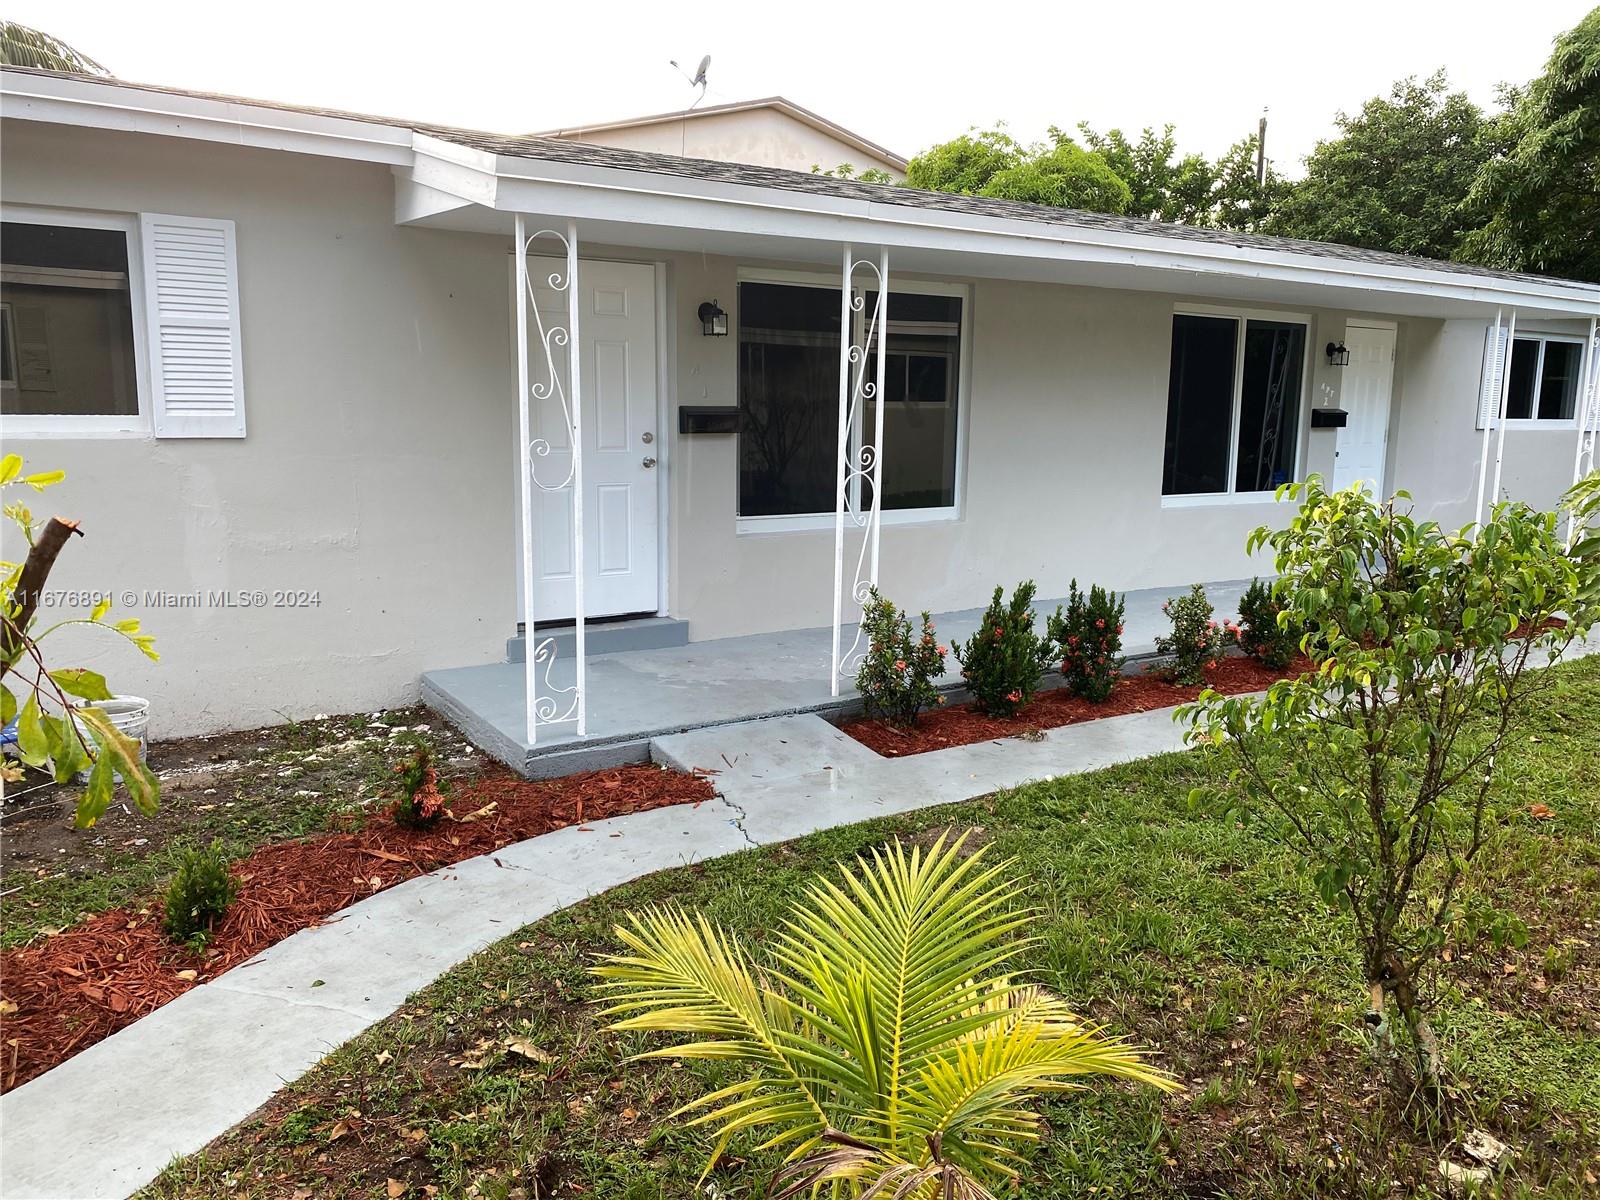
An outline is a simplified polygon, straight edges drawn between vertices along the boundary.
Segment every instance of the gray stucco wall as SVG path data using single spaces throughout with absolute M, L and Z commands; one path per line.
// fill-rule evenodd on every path
M 242 440 L 6 438 L 34 466 L 66 469 L 68 481 L 32 500 L 35 511 L 80 517 L 86 536 L 67 547 L 51 580 L 52 587 L 120 590 L 315 589 L 321 606 L 301 609 L 131 609 L 157 637 L 163 661 L 154 665 L 109 637 L 63 640 L 64 660 L 103 670 L 120 690 L 152 697 L 157 736 L 257 725 L 322 712 L 357 710 L 414 698 L 420 670 L 499 659 L 516 605 L 509 564 L 514 476 L 505 468 L 510 406 L 505 244 L 499 239 L 395 227 L 392 177 L 384 167 L 170 139 L 7 122 L 4 133 L 6 203 L 229 218 L 237 222 L 248 436 Z M 7 558 L 17 550 L 7 529 Z
M 514 417 L 507 238 L 396 227 L 388 169 L 268 151 L 12 122 L 4 130 L 8 203 L 232 218 L 237 223 L 248 433 L 244 440 L 7 439 L 37 467 L 63 467 L 70 480 L 34 507 L 80 517 L 89 536 L 64 555 L 53 586 L 148 591 L 315 589 L 320 606 L 296 609 L 132 609 L 160 639 L 161 665 L 105 641 L 65 643 L 66 658 L 105 670 L 119 688 L 154 698 L 159 737 L 409 701 L 423 669 L 497 661 L 516 620 Z M 1270 502 L 1164 507 L 1160 487 L 1173 296 L 973 280 L 964 504 L 960 520 L 884 527 L 881 580 L 898 603 L 937 611 L 982 604 L 993 585 L 1032 576 L 1044 595 L 1062 594 L 1073 577 L 1131 590 L 1264 572 L 1242 552 L 1248 530 L 1281 517 Z M 678 437 L 672 415 L 678 404 L 736 403 L 736 338 L 703 338 L 694 311 L 703 299 L 735 300 L 740 261 L 712 255 L 604 251 L 597 255 L 665 263 L 668 396 L 661 430 L 668 473 L 668 608 L 701 639 L 827 623 L 831 612 L 832 530 L 741 535 L 736 522 L 737 448 L 734 437 Z M 1413 490 L 1424 513 L 1457 525 L 1469 519 L 1479 440 L 1474 421 L 1483 323 L 1400 320 L 1387 483 Z M 1508 492 L 1549 504 L 1571 474 L 1572 431 L 1512 431 L 1504 474 Z M 1310 310 L 1311 402 L 1337 404 L 1340 377 L 1320 353 L 1355 314 Z M 1301 464 L 1331 473 L 1334 434 L 1301 429 Z

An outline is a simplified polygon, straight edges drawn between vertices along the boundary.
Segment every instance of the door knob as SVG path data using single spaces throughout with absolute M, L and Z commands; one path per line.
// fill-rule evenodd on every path
M 643 458 L 642 463 L 643 467 L 647 469 L 652 468 L 657 464 L 657 459 L 654 457 L 647 456 Z

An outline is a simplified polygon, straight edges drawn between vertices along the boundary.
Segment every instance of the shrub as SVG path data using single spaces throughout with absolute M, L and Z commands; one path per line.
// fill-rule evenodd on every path
M 869 713 L 880 715 L 899 727 L 913 726 L 921 710 L 943 701 L 932 681 L 943 673 L 947 648 L 938 644 L 929 612 L 921 613 L 921 634 L 914 637 L 910 618 L 873 588 L 864 609 L 862 623 L 869 645 L 857 671 L 856 685 Z
M 1125 598 L 1094 584 L 1087 595 L 1080 593 L 1074 578 L 1066 610 L 1058 607 L 1048 624 L 1048 636 L 1061 655 L 1061 671 L 1070 692 L 1096 703 L 1102 702 L 1111 695 L 1124 662 L 1121 653 Z
M 181 854 L 177 871 L 169 883 L 165 898 L 164 930 L 173 941 L 199 948 L 204 946 L 236 895 L 237 883 L 228 870 L 226 857 L 220 841 L 213 841 L 208 847 L 187 849 Z
M 1055 657 L 1055 646 L 1046 638 L 1040 637 L 1034 627 L 1035 615 L 1031 606 L 1036 588 L 1031 580 L 1016 586 L 1009 604 L 1003 603 L 1003 588 L 997 586 L 977 632 L 963 645 L 952 642 L 952 648 L 963 669 L 965 683 L 981 710 L 992 716 L 1011 717 L 1032 700 L 1037 690 L 1039 678 Z
M 1169 599 L 1162 606 L 1173 623 L 1172 635 L 1157 638 L 1156 651 L 1171 658 L 1165 669 L 1168 677 L 1176 683 L 1191 685 L 1203 682 L 1205 673 L 1222 657 L 1225 645 L 1224 635 L 1214 618 L 1214 611 L 1201 584 L 1193 584 L 1188 595 Z
M 1222 697 L 1211 691 L 1178 711 L 1197 741 L 1227 759 L 1229 782 L 1216 797 L 1220 810 L 1255 814 L 1292 852 L 1359 949 L 1373 1048 L 1390 1058 L 1395 1024 L 1409 1032 L 1416 1075 L 1432 1090 L 1439 1085 L 1442 1053 L 1428 1018 L 1431 970 L 1459 931 L 1475 929 L 1514 941 L 1527 932 L 1471 901 L 1475 860 L 1491 858 L 1503 820 L 1493 801 L 1504 790 L 1495 770 L 1506 744 L 1548 703 L 1554 673 L 1531 669 L 1592 629 L 1600 596 L 1600 545 L 1581 544 L 1567 554 L 1556 513 L 1539 513 L 1520 503 L 1499 503 L 1486 525 L 1453 533 L 1414 518 L 1395 498 L 1381 503 L 1356 488 L 1328 493 L 1316 477 L 1279 490 L 1302 505 L 1283 530 L 1257 529 L 1246 544 L 1250 553 L 1267 543 L 1275 552 L 1278 596 L 1318 639 L 1318 674 L 1276 681 L 1263 697 Z M 1585 492 L 1568 495 L 1581 517 Z M 1520 806 L 1526 798 L 1513 791 L 1504 798 Z M 1546 624 L 1561 613 L 1567 625 Z
M 1240 646 L 1247 655 L 1276 670 L 1281 670 L 1289 665 L 1299 650 L 1299 625 L 1291 617 L 1280 623 L 1279 614 L 1289 612 L 1288 608 L 1280 601 L 1273 586 L 1255 578 L 1241 597 L 1239 607 L 1240 623 L 1232 628 Z
M 717 1059 L 727 1070 L 719 1085 L 679 1109 L 715 1136 L 712 1164 L 732 1137 L 744 1131 L 786 1158 L 771 1187 L 771 1195 L 962 1197 L 1013 1195 L 1015 1175 L 1043 1125 L 1035 1097 L 1087 1085 L 1086 1075 L 1122 1078 L 1170 1090 L 1176 1085 L 1131 1045 L 1074 1016 L 1062 999 L 1014 977 L 1038 914 L 1023 905 L 1024 887 L 1006 868 L 941 837 L 926 853 L 895 842 L 831 876 L 816 875 L 760 950 L 775 969 L 757 969 L 749 948 L 701 914 L 668 905 L 631 913 L 615 933 L 624 946 L 595 968 L 613 1030 L 688 1033 L 689 1043 L 653 1046 L 640 1057 Z
M 438 788 L 430 751 L 425 743 L 414 737 L 409 740 L 409 753 L 393 768 L 399 776 L 399 795 L 391 811 L 394 822 L 406 829 L 424 830 L 432 827 L 444 813 L 444 798 Z

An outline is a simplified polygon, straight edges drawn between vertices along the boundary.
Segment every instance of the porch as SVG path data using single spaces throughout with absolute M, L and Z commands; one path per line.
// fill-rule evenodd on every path
M 740 721 L 800 713 L 849 714 L 861 709 L 855 689 L 846 686 L 834 697 L 829 684 L 832 643 L 831 626 L 694 642 L 687 645 L 590 653 L 587 658 L 588 719 L 585 734 L 577 734 L 572 723 L 539 726 L 537 745 L 527 743 L 524 699 L 525 663 L 513 661 L 430 671 L 422 676 L 422 701 L 457 723 L 477 745 L 530 778 L 650 760 L 653 741 L 667 735 Z M 1131 660 L 1153 655 L 1156 638 L 1170 627 L 1161 605 L 1187 588 L 1184 582 L 1127 592 L 1124 649 Z M 933 614 L 941 642 L 964 641 L 978 628 L 981 608 Z M 574 658 L 558 654 L 541 666 L 540 693 L 551 694 L 574 686 Z M 1220 617 L 1234 614 L 1245 581 L 1208 582 L 1207 592 Z M 1035 606 L 1041 624 L 1063 599 L 1039 600 Z M 951 689 L 959 688 L 959 667 L 953 659 L 942 684 Z

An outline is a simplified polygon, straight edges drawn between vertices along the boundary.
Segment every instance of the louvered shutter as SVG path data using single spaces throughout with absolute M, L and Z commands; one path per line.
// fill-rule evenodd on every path
M 244 437 L 245 427 L 235 228 L 233 221 L 154 214 L 140 214 L 155 432 L 158 437 Z
M 1494 425 L 1498 416 L 1501 398 L 1502 381 L 1506 358 L 1506 351 L 1509 327 L 1503 323 L 1498 329 L 1499 337 L 1496 343 L 1496 327 L 1491 324 L 1486 330 L 1484 355 L 1480 386 L 1480 397 L 1476 428 L 1483 429 Z

